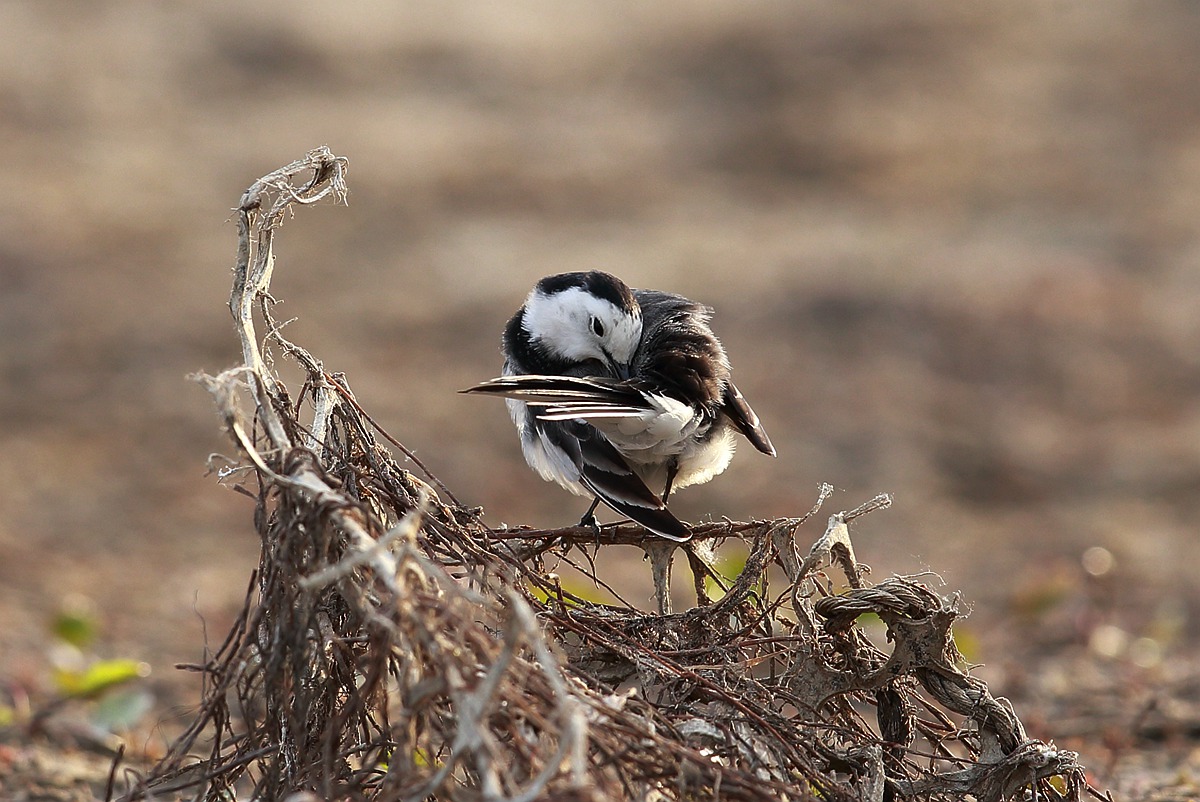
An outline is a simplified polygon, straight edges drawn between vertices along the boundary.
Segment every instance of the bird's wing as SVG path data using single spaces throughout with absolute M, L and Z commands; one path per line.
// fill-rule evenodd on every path
M 579 470 L 581 483 L 602 502 L 662 537 L 679 542 L 687 541 L 692 536 L 688 526 L 673 515 L 662 501 L 630 467 L 627 461 L 603 433 L 583 421 L 602 418 L 637 418 L 655 410 L 653 403 L 638 389 L 628 384 L 609 379 L 535 375 L 520 375 L 494 379 L 462 391 L 516 399 L 535 407 L 539 435 L 567 454 Z
M 575 461 L 580 473 L 580 482 L 602 502 L 660 536 L 678 542 L 684 542 L 692 537 L 688 526 L 671 513 L 659 496 L 653 492 L 631 468 L 619 451 L 597 430 L 583 423 L 571 422 L 553 422 L 540 427 L 539 433 L 563 450 Z
M 466 393 L 487 394 L 520 400 L 532 406 L 539 407 L 538 417 L 548 420 L 564 420 L 597 417 L 633 417 L 655 408 L 641 391 L 627 383 L 609 379 L 535 375 L 518 375 L 493 379 L 462 391 Z
M 519 375 L 490 380 L 462 392 L 488 394 L 517 399 L 529 405 L 537 419 L 544 421 L 584 421 L 593 424 L 621 450 L 644 450 L 658 443 L 676 445 L 691 436 L 705 421 L 704 416 L 685 403 L 665 395 L 650 392 L 634 382 L 604 378 L 530 375 Z
M 776 456 L 776 451 L 758 417 L 735 385 L 730 381 L 726 387 L 722 410 L 738 430 L 760 451 L 771 456 Z
M 591 404 L 556 404 L 548 405 L 535 414 L 540 420 L 588 420 L 608 418 L 624 419 L 640 417 L 646 411 L 632 407 L 612 406 L 603 406 Z
M 654 406 L 641 391 L 615 379 L 533 375 L 495 378 L 462 392 L 501 396 L 525 402 L 536 409 L 539 435 L 566 453 L 580 471 L 580 482 L 602 502 L 662 537 L 682 542 L 691 538 L 691 529 L 676 517 L 658 495 L 646 485 L 612 443 L 598 430 L 582 421 L 603 418 L 637 418 L 655 410 Z

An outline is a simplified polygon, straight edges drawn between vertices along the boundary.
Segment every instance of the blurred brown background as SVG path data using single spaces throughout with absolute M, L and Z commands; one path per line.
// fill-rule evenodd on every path
M 204 475 L 209 452 L 230 452 L 205 393 L 185 374 L 226 368 L 238 359 L 226 303 L 235 239 L 228 212 L 251 180 L 323 143 L 350 159 L 350 208 L 311 208 L 284 227 L 274 288 L 291 336 L 349 378 L 364 406 L 467 502 L 484 505 L 490 522 L 560 525 L 580 515 L 581 503 L 525 470 L 503 405 L 454 392 L 498 372 L 500 328 L 539 276 L 594 267 L 712 304 L 740 386 L 762 417 L 781 455 L 770 461 L 746 447 L 725 477 L 679 494 L 672 505 L 686 518 L 790 515 L 808 508 L 821 481 L 839 488 L 826 511 L 853 507 L 880 491 L 894 492 L 896 506 L 855 526 L 858 555 L 882 576 L 932 569 L 964 595 L 983 676 L 1019 701 L 1079 683 L 1085 665 L 1145 698 L 1178 685 L 1197 643 L 1200 428 L 1197 303 L 1200 298 L 1200 6 L 1187 2 L 1007 3 L 577 2 L 250 3 L 6 2 L 0 5 L 0 346 L 0 674 L 37 675 L 53 611 L 86 597 L 102 620 L 105 651 L 146 659 L 165 682 L 175 660 L 199 658 L 204 619 L 215 637 L 238 608 L 257 550 L 248 503 Z M 648 566 L 622 572 L 633 601 L 649 605 Z M 1079 736 L 1049 715 L 1034 735 Z M 1104 748 L 1085 742 L 1085 758 L 1103 762 Z

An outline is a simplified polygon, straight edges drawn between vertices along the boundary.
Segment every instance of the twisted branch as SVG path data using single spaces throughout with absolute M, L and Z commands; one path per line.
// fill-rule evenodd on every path
M 633 523 L 590 529 L 491 529 L 418 462 L 424 478 L 411 474 L 383 443 L 413 456 L 360 407 L 346 379 L 279 334 L 269 293 L 275 231 L 293 208 L 345 195 L 346 160 L 321 147 L 251 185 L 235 211 L 240 239 L 230 302 L 244 363 L 215 377 L 202 376 L 243 464 L 225 478 L 246 477 L 258 501 L 253 522 L 262 546 L 243 610 L 223 643 L 203 664 L 184 667 L 202 673 L 206 684 L 197 717 L 150 775 L 131 782 L 122 799 L 145 799 L 185 790 L 197 798 L 283 799 L 298 793 L 368 800 L 606 800 L 617 799 L 840 800 L 1010 798 L 1031 790 L 1042 799 L 1077 798 L 1087 788 L 1074 754 L 1028 738 L 1011 708 L 962 668 L 950 635 L 958 598 L 943 598 L 913 579 L 893 578 L 868 586 L 850 540 L 850 522 L 892 503 L 886 494 L 829 518 L 825 531 L 805 550 L 803 531 L 833 490 L 824 485 L 808 511 L 793 518 L 697 525 L 694 540 L 743 539 L 751 546 L 744 569 L 712 603 L 697 565 L 697 607 L 671 615 L 654 615 L 625 604 L 601 605 L 574 596 L 540 569 L 542 555 L 573 545 L 643 544 L 648 534 Z M 305 380 L 295 400 L 272 369 L 271 345 L 299 364 Z M 876 613 L 888 626 L 891 654 L 878 648 L 855 623 L 864 613 Z M 917 707 L 933 711 L 933 722 L 915 717 Z M 873 725 L 861 717 L 871 704 L 877 709 Z M 840 566 L 845 584 L 825 569 Z

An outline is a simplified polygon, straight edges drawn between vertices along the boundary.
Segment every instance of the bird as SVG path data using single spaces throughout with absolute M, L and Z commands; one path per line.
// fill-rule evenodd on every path
M 774 457 L 777 453 L 758 417 L 732 381 L 728 355 L 709 325 L 712 309 L 675 293 L 631 288 L 610 273 L 596 270 L 555 274 L 539 280 L 504 328 L 502 375 L 461 392 L 505 397 L 527 464 L 542 477 L 592 501 L 580 524 L 597 526 L 593 513 L 600 502 L 674 544 L 691 538 L 691 528 L 672 513 L 665 504 L 673 490 L 708 481 L 725 470 L 734 454 L 736 433 L 742 434 L 758 451 Z

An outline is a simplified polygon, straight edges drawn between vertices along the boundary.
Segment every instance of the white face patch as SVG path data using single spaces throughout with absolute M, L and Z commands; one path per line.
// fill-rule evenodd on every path
M 548 351 L 561 358 L 573 361 L 598 360 L 607 364 L 610 358 L 619 364 L 628 365 L 641 339 L 642 323 L 640 314 L 631 314 L 609 302 L 577 287 L 549 295 L 542 294 L 535 289 L 527 298 L 522 323 L 524 329 Z

